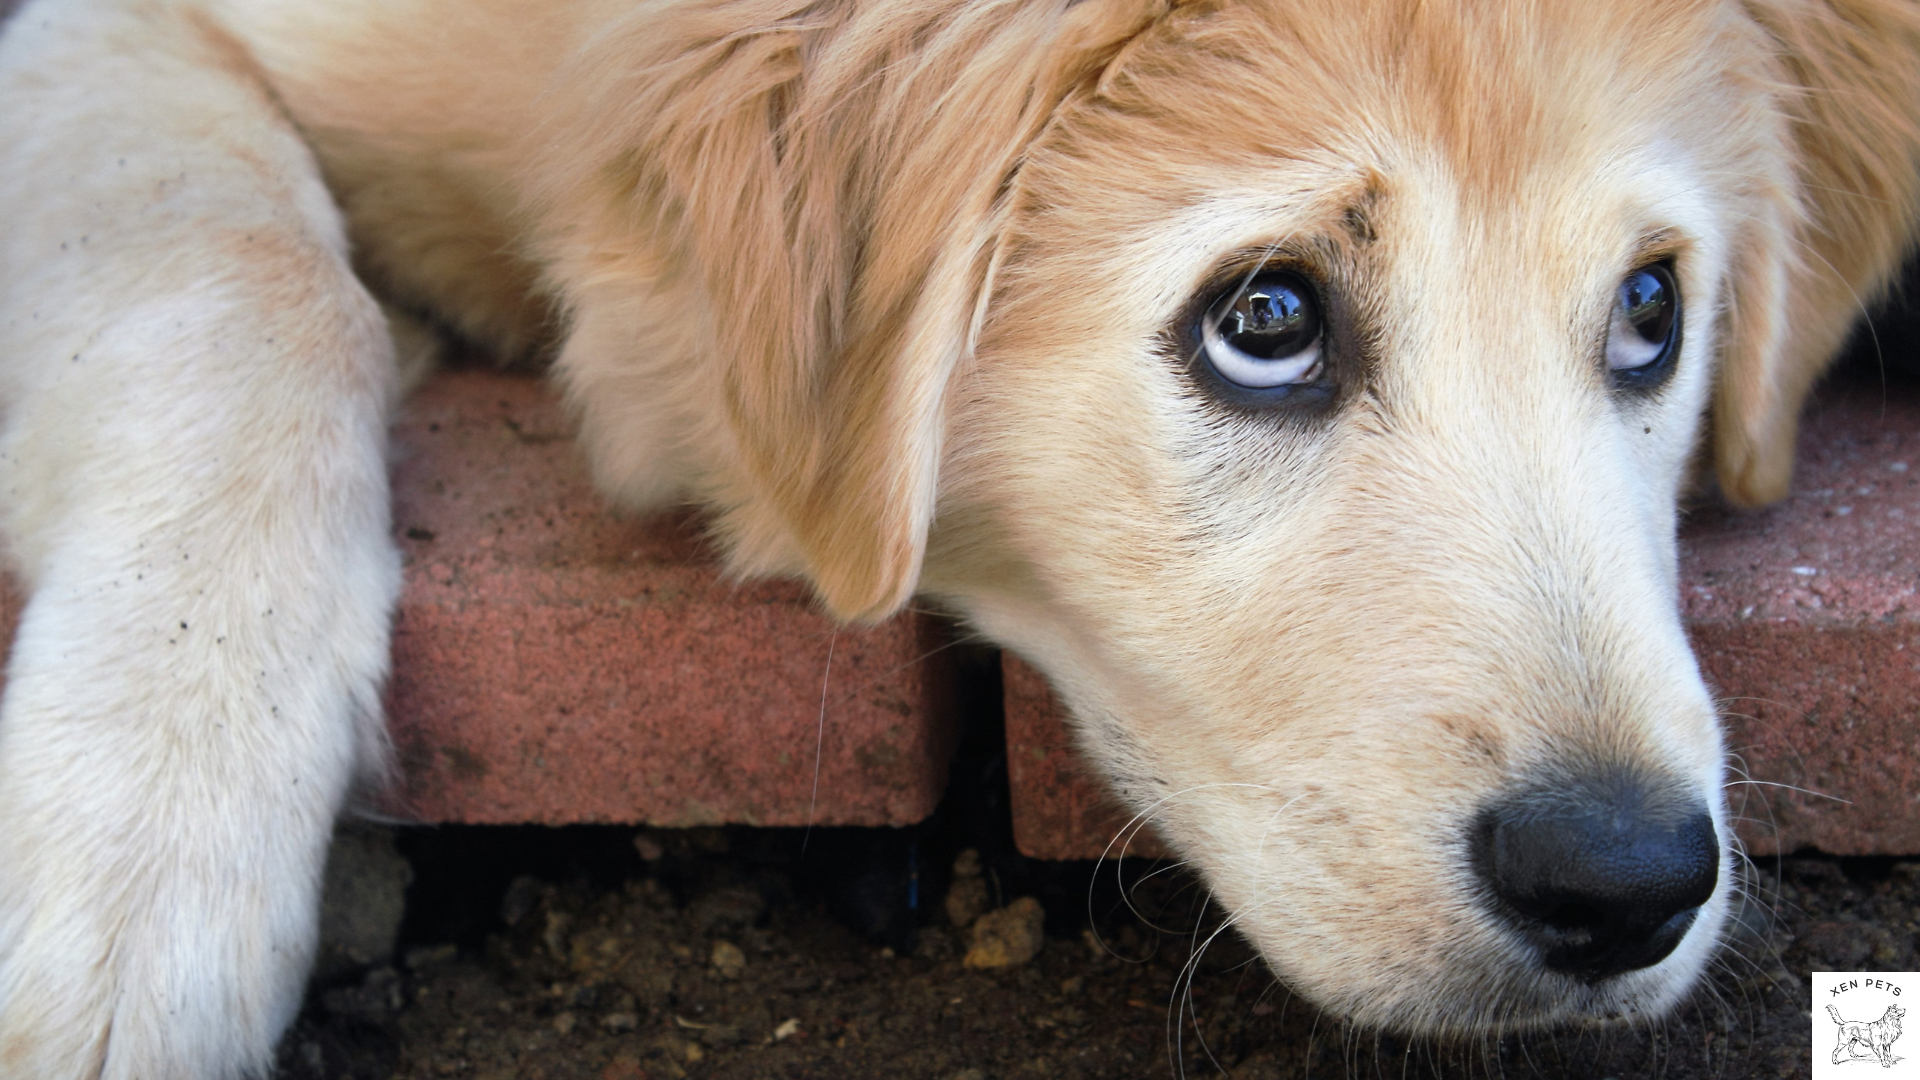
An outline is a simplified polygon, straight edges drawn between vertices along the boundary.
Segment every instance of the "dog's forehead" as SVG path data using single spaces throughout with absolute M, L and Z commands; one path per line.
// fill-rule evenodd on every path
M 1595 128 L 1659 119 L 1647 110 L 1698 102 L 1679 98 L 1746 67 L 1754 29 L 1708 0 L 1663 0 L 1591 5 L 1575 20 L 1560 6 L 1522 0 L 1395 0 L 1358 4 L 1340 0 L 1246 0 L 1240 3 L 1193 5 L 1145 30 L 1102 76 L 1099 95 L 1136 109 L 1151 105 L 1141 95 L 1198 79 L 1210 95 L 1154 94 L 1152 100 L 1203 122 L 1214 107 L 1229 126 L 1237 105 L 1255 107 L 1258 123 L 1242 128 L 1251 137 L 1294 129 L 1294 144 L 1326 119 L 1361 114 L 1370 122 L 1427 132 L 1490 174 L 1508 167 L 1514 146 L 1549 152 L 1590 142 Z
M 1755 106 L 1740 89 L 1765 59 L 1750 27 L 1696 4 L 1648 2 L 1623 23 L 1604 13 L 1572 27 L 1562 13 L 1527 4 L 1302 3 L 1217 5 L 1169 18 L 1140 34 L 1084 97 L 1068 102 L 1026 158 L 1019 261 L 1044 260 L 1051 269 L 1026 281 L 1044 290 L 1075 263 L 1100 257 L 1137 275 L 1125 291 L 1141 312 L 1170 313 L 1241 249 L 1306 240 L 1395 239 L 1434 250 L 1545 253 L 1550 264 L 1604 276 L 1656 232 L 1738 218 L 1745 177 L 1756 174 L 1772 125 L 1743 123 Z M 1704 39 L 1722 39 L 1719 67 L 1698 62 Z
M 1752 107 L 1742 82 L 1754 76 L 1765 54 L 1751 27 L 1718 18 L 1703 4 L 1650 2 L 1634 5 L 1627 20 L 1604 4 L 1590 19 L 1526 4 L 1303 2 L 1211 5 L 1168 18 L 1144 31 L 1117 57 L 1089 92 L 1068 104 L 1028 159 L 1028 181 L 1049 208 L 1073 201 L 1072 192 L 1051 186 L 1098 187 L 1101 203 L 1121 211 L 1132 198 L 1167 200 L 1280 194 L 1301 210 L 1328 210 L 1328 194 L 1366 192 L 1370 174 L 1446 175 L 1492 219 L 1517 200 L 1537 200 L 1558 179 L 1605 173 L 1622 156 L 1652 145 L 1687 146 L 1712 157 Z M 1124 179 L 1118 192 L 1110 181 L 1089 183 L 1089 175 Z

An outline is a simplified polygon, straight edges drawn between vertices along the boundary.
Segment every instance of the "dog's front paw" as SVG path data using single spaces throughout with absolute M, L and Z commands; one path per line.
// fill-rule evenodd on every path
M 20 830 L 0 840 L 0 999 L 0 1078 L 7 1080 L 220 1080 L 267 1073 L 274 1041 L 298 1008 L 313 947 L 314 855 L 298 859 L 307 869 L 283 866 L 275 874 L 261 874 L 261 861 L 287 861 L 259 838 L 207 835 L 167 838 L 136 828 L 124 843 L 93 851 L 71 846 L 75 835 L 24 842 Z
M 139 786 L 104 783 L 112 773 L 95 774 L 90 792 L 67 791 L 62 799 L 35 798 L 33 755 L 0 753 L 0 797 L 0 1080 L 227 1080 L 268 1074 L 274 1042 L 298 1009 L 314 944 L 319 883 L 330 813 L 307 813 L 308 822 L 288 821 L 286 815 L 232 806 L 213 814 L 177 788 L 153 803 L 140 798 Z M 0 752 L 12 748 L 0 731 Z
M 0 1080 L 235 1080 L 269 1073 L 275 1040 L 298 1010 L 315 941 L 326 846 L 345 769 L 306 769 L 236 752 L 262 740 L 233 738 L 234 724 L 108 723 L 40 706 L 39 677 L 16 648 L 6 710 L 0 714 Z M 63 680 L 63 700 L 81 704 L 96 680 Z M 350 735 L 343 731 L 335 754 L 346 762 Z

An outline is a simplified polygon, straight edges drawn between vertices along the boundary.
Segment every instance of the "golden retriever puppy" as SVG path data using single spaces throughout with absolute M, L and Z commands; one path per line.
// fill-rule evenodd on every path
M 1366 1023 L 1441 1035 L 1660 1013 L 1689 990 L 1721 935 L 1734 878 L 1716 714 L 1676 617 L 1675 501 L 1703 444 L 1732 499 L 1761 503 L 1785 492 L 1799 399 L 1904 251 L 1915 211 L 1920 9 L 1899 0 L 1602 0 L 1572 9 L 1528 0 L 338 0 L 43 0 L 18 14 L 0 42 L 0 482 L 12 565 L 28 592 L 0 712 L 0 1078 L 221 1078 L 260 1073 L 300 998 L 329 828 L 355 775 L 381 768 L 379 697 L 399 564 L 389 533 L 384 425 L 402 382 L 378 296 L 509 354 L 548 342 L 600 485 L 625 508 L 703 502 L 739 572 L 804 574 L 834 614 L 876 620 L 924 592 L 1042 667 L 1072 707 L 1085 749 L 1193 864 L 1282 979 L 1323 1006 Z

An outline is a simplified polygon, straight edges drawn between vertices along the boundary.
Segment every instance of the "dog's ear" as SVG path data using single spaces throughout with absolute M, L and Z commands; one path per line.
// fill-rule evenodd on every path
M 1920 7 L 1904 0 L 1748 0 L 1747 9 L 1764 32 L 1772 69 L 1761 76 L 1778 84 L 1778 107 L 1786 116 L 1793 176 L 1784 178 L 1769 210 L 1756 215 L 1734 253 L 1735 265 L 1713 422 L 1715 465 L 1721 489 L 1734 502 L 1753 505 L 1779 500 L 1789 489 L 1799 413 L 1808 390 L 1842 347 L 1858 317 L 1876 300 L 1908 251 L 1920 196 Z
M 835 616 L 871 620 L 893 613 L 915 590 L 935 502 L 949 384 L 971 355 L 1017 182 L 1020 155 L 1060 105 L 1170 5 L 1166 0 L 1058 0 L 858 5 L 746 0 L 725 5 L 670 4 L 602 35 L 576 84 L 594 86 L 598 98 L 571 105 L 588 127 L 549 136 L 577 158 L 614 162 L 608 213 L 665 240 L 678 265 L 648 270 L 697 280 L 713 371 L 722 384 L 734 465 L 709 494 L 726 510 L 718 526 L 737 570 L 805 573 Z M 582 198 L 548 183 L 549 202 Z

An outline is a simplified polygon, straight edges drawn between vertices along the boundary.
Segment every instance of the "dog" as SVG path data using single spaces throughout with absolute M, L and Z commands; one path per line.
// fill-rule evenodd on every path
M 1898 1005 L 1890 1005 L 1879 1019 L 1870 1023 L 1844 1020 L 1834 1005 L 1828 1004 L 1827 1011 L 1838 1028 L 1836 1045 L 1831 1056 L 1831 1062 L 1837 1064 L 1847 1060 L 1874 1059 L 1888 1069 L 1901 1059 L 1892 1054 L 1891 1046 L 1902 1034 L 1901 1021 L 1907 1011 Z
M 1705 469 L 1734 503 L 1765 504 L 1787 491 L 1799 403 L 1907 250 L 1919 188 L 1920 10 L 1894 0 L 1602 0 L 1569 14 L 1541 0 L 462 0 L 29 0 L 0 39 L 0 528 L 25 601 L 0 703 L 0 1078 L 222 1078 L 262 1074 L 301 997 L 329 831 L 351 788 L 385 768 L 379 697 L 400 570 L 387 512 L 386 419 L 412 376 L 421 320 L 508 358 L 547 355 L 601 489 L 622 510 L 700 503 L 736 573 L 800 575 L 836 617 L 875 621 L 923 594 L 1046 671 L 1117 794 L 1154 820 L 1281 979 L 1353 1022 L 1443 1037 L 1658 1015 L 1684 996 L 1716 949 L 1735 884 L 1720 730 L 1676 613 L 1676 504 Z

